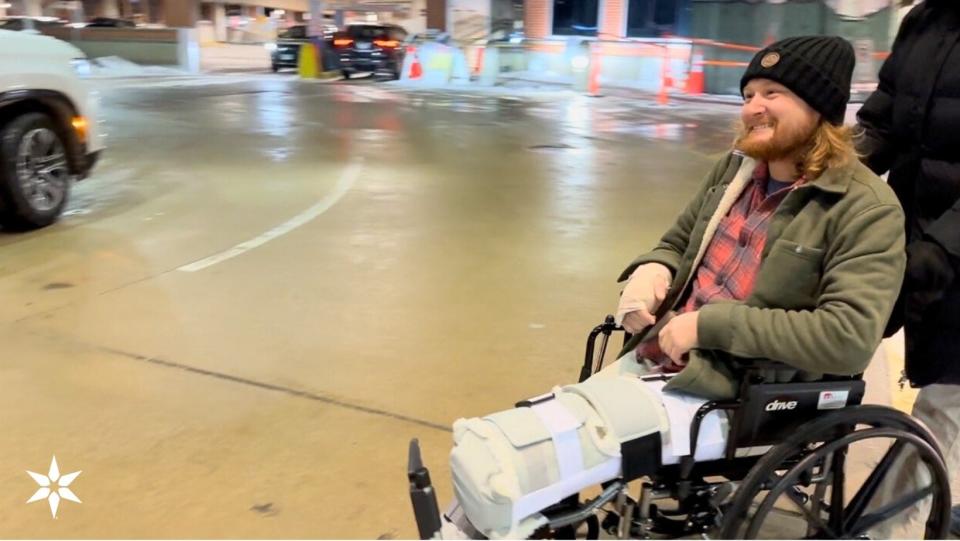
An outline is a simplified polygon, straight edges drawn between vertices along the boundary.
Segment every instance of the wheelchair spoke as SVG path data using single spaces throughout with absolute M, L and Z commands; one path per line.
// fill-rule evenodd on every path
M 848 505 L 844 515 L 844 531 L 848 530 L 859 521 L 878 490 L 881 483 L 895 461 L 902 453 L 907 443 L 902 440 L 897 440 L 883 457 L 880 462 L 861 487 Z
M 845 498 L 845 470 L 846 456 L 849 446 L 842 446 L 831 454 L 829 459 L 832 463 L 832 486 L 830 502 L 830 524 L 833 529 L 838 530 L 843 530 L 843 513 Z
M 901 498 L 889 504 L 883 506 L 874 512 L 864 516 L 851 528 L 844 533 L 852 533 L 854 534 L 868 530 L 874 526 L 897 515 L 901 512 L 909 508 L 934 493 L 934 485 L 930 485 L 922 490 Z
M 768 476 L 765 486 L 769 486 L 769 491 L 752 518 L 743 539 L 757 539 L 765 518 L 773 510 L 775 502 L 785 493 L 793 501 L 792 497 L 798 497 L 796 493 L 790 492 L 799 474 L 810 466 L 801 464 L 787 471 L 783 476 L 772 473 Z M 803 506 L 801 506 L 805 514 L 808 510 Z
M 838 440 L 819 447 L 789 470 L 772 486 L 751 521 L 745 539 L 756 539 L 764 519 L 772 510 L 777 499 L 788 492 L 805 472 L 810 472 L 819 464 L 829 464 L 830 475 L 818 482 L 830 484 L 829 519 L 826 528 L 822 528 L 820 532 L 814 532 L 837 538 L 845 538 L 843 514 L 845 476 L 844 471 L 847 453 L 850 445 L 858 441 L 874 437 L 889 437 L 897 435 L 888 430 L 882 429 L 873 429 L 864 431 L 851 432 Z M 818 525 L 823 521 L 815 516 L 807 518 Z
M 818 513 L 819 506 L 815 499 L 811 498 L 813 505 L 813 510 L 807 507 L 796 492 L 788 490 L 786 493 L 788 500 L 794 503 L 803 513 L 808 522 L 808 525 L 814 525 L 817 529 L 812 532 L 808 529 L 808 539 L 812 535 L 819 533 L 826 533 L 830 539 L 840 539 L 841 537 L 836 534 Z
M 834 473 L 832 468 L 833 464 L 833 456 L 829 455 L 822 460 L 819 477 L 821 481 L 816 483 L 811 502 L 812 511 L 818 518 L 827 506 L 825 499 L 826 492 L 831 483 L 829 481 L 833 479 Z M 807 538 L 811 538 L 818 533 L 812 525 L 808 525 Z

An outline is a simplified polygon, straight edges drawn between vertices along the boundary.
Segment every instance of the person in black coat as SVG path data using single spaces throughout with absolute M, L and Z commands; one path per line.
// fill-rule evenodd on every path
M 886 335 L 905 329 L 905 375 L 912 386 L 921 388 L 912 414 L 923 421 L 938 438 L 955 486 L 960 475 L 960 374 L 960 281 L 956 275 L 960 264 L 960 0 L 924 0 L 904 18 L 889 57 L 880 70 L 878 87 L 857 114 L 864 133 L 861 148 L 864 162 L 877 174 L 889 173 L 889 183 L 901 201 L 906 217 L 908 263 L 903 287 Z M 911 459 L 907 457 L 897 472 L 898 479 L 890 483 L 891 490 L 903 490 L 904 483 L 918 483 Z M 960 505 L 954 508 L 953 532 L 960 535 Z M 960 487 L 953 490 L 956 502 Z M 893 532 L 879 532 L 887 538 Z

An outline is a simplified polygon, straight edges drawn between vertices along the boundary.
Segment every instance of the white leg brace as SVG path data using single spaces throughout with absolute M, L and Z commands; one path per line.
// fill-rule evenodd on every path
M 555 388 L 552 393 L 526 401 L 530 405 L 492 414 L 482 418 L 460 419 L 454 425 L 454 447 L 451 453 L 451 467 L 456 497 L 465 515 L 476 529 L 490 538 L 526 538 L 547 521 L 540 511 L 588 487 L 621 477 L 634 478 L 653 473 L 658 465 L 678 463 L 679 457 L 689 453 L 689 432 L 693 416 L 706 400 L 686 395 L 662 391 L 663 380 L 605 371 L 583 383 Z M 723 457 L 728 428 L 725 413 L 715 411 L 704 419 L 697 450 L 698 461 Z

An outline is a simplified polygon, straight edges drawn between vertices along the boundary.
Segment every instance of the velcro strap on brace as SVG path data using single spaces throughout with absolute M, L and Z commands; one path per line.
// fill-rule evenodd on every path
M 537 416 L 550 433 L 554 446 L 560 478 L 567 479 L 575 476 L 582 472 L 584 467 L 583 456 L 578 430 L 583 423 L 571 414 L 569 410 L 558 400 L 554 399 L 534 404 L 531 409 Z

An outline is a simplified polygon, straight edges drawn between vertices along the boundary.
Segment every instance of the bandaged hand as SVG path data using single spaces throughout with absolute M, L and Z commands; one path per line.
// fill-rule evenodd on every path
M 638 267 L 632 275 L 622 293 L 616 313 L 616 322 L 624 327 L 628 332 L 637 333 L 646 327 L 655 323 L 656 319 L 654 314 L 666 296 L 672 276 L 670 269 L 659 263 L 648 263 Z
M 684 367 L 686 363 L 685 355 L 692 349 L 698 346 L 698 310 L 677 315 L 670 320 L 659 332 L 658 338 L 661 351 L 666 355 L 676 364 Z

